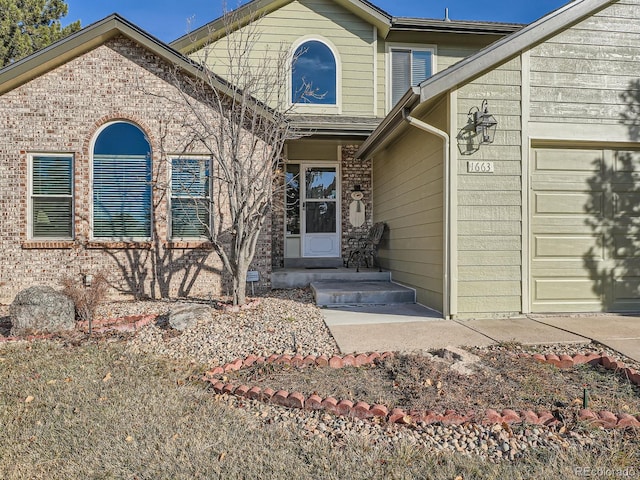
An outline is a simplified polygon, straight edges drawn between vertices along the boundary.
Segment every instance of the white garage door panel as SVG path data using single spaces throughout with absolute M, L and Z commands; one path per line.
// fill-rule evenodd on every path
M 640 311 L 640 153 L 598 149 L 547 148 L 534 150 L 531 178 L 531 247 L 532 251 L 531 272 L 531 299 L 533 312 L 574 311 Z

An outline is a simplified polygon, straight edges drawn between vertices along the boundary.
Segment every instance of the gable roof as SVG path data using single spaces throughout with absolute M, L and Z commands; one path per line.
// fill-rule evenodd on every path
M 419 93 L 412 89 L 403 98 L 410 100 L 400 108 L 396 108 L 402 101 L 394 108 L 356 153 L 356 157 L 370 156 L 385 140 L 395 130 L 403 124 L 402 118 L 406 108 L 413 108 L 431 101 L 449 91 L 469 82 L 474 78 L 492 69 L 558 33 L 611 4 L 615 3 L 619 0 L 572 0 L 567 4 L 532 23 L 520 30 L 495 42 L 487 47 L 429 78 L 419 85 Z
M 84 28 L 20 60 L 0 69 L 0 95 L 95 48 L 115 36 L 122 35 L 134 41 L 158 56 L 194 76 L 202 76 L 202 67 L 156 38 L 117 14 L 113 14 Z M 220 77 L 215 77 L 221 90 L 226 90 L 226 83 Z
M 261 16 L 274 11 L 292 2 L 294 0 L 252 0 L 238 8 L 181 37 L 170 43 L 172 47 L 184 53 L 192 52 L 211 40 L 224 36 L 229 26 L 233 29 L 244 25 Z M 379 29 L 385 37 L 391 26 L 392 17 L 388 13 L 366 0 L 331 0 Z M 231 25 L 227 25 L 230 19 Z
M 403 17 L 394 17 L 367 0 L 330 0 L 377 28 L 380 35 L 385 38 L 392 32 L 403 32 L 412 31 L 416 32 L 459 33 L 481 35 L 505 35 L 522 28 L 523 24 L 474 21 L 466 21 Z M 295 0 L 252 0 L 240 7 L 177 39 L 170 43 L 172 47 L 183 53 L 191 53 L 210 41 L 215 40 L 225 35 L 229 28 L 234 29 L 244 25 L 261 16 L 272 12 L 290 3 Z

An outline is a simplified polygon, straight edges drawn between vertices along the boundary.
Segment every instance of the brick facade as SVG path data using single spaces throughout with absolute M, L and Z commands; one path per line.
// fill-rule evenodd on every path
M 169 178 L 165 168 L 166 154 L 183 152 L 185 111 L 179 110 L 180 96 L 173 84 L 172 66 L 125 37 L 115 37 L 102 45 L 0 96 L 0 262 L 0 302 L 8 304 L 21 289 L 37 284 L 45 284 L 57 287 L 63 275 L 75 277 L 105 271 L 117 292 L 127 295 L 166 297 L 196 296 L 205 298 L 227 293 L 230 289 L 230 278 L 222 272 L 222 265 L 214 251 L 204 242 L 173 243 L 168 241 L 166 186 Z M 143 243 L 101 242 L 91 241 L 91 157 L 92 143 L 98 130 L 107 123 L 117 120 L 133 122 L 145 132 L 152 146 L 154 223 L 152 241 Z M 72 153 L 74 157 L 74 219 L 75 241 L 33 241 L 28 238 L 28 207 L 29 197 L 28 158 L 30 153 Z M 271 222 L 267 221 L 258 244 L 254 262 L 250 268 L 261 272 L 259 290 L 268 288 L 271 269 Z
M 365 236 L 372 224 L 373 213 L 372 208 L 372 166 L 370 160 L 355 159 L 355 154 L 360 146 L 357 145 L 343 145 L 341 149 L 340 167 L 341 175 L 341 201 L 342 257 L 347 258 L 349 251 L 349 238 Z M 284 197 L 283 178 L 280 178 L 274 197 L 274 207 L 272 211 L 272 266 L 276 269 L 284 267 L 284 221 L 285 217 L 284 208 Z M 360 186 L 363 196 L 362 200 L 365 210 L 365 223 L 359 227 L 352 226 L 349 221 L 349 210 L 352 200 L 351 195 L 356 185 Z

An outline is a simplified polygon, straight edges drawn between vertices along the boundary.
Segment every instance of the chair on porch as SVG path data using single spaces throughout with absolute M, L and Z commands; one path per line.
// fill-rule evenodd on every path
M 356 271 L 359 272 L 360 266 L 364 263 L 367 268 L 369 267 L 369 258 L 371 258 L 371 264 L 372 268 L 377 262 L 380 273 L 382 270 L 377 260 L 378 247 L 380 243 L 386 226 L 384 222 L 376 222 L 369 230 L 367 236 L 355 237 L 351 237 L 347 240 L 350 247 L 349 253 L 345 265 L 348 269 L 350 263 L 356 264 Z

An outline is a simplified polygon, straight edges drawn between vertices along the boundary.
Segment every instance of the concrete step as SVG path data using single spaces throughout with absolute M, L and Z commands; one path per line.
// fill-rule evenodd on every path
M 303 258 L 284 258 L 284 268 L 338 268 L 343 266 L 343 259 L 340 257 L 307 257 Z
M 387 271 L 379 272 L 377 268 L 371 269 L 361 268 L 359 273 L 353 268 L 329 268 L 325 269 L 311 268 L 298 268 L 296 269 L 288 268 L 273 271 L 271 277 L 272 288 L 277 289 L 301 288 L 308 287 L 311 283 L 323 281 L 336 282 L 375 281 L 389 282 L 391 279 L 391 274 Z
M 311 283 L 311 288 L 317 305 L 330 307 L 340 305 L 386 304 L 394 304 L 415 303 L 415 291 L 406 287 L 399 285 L 389 281 L 354 281 L 350 282 L 338 281 L 320 281 Z

